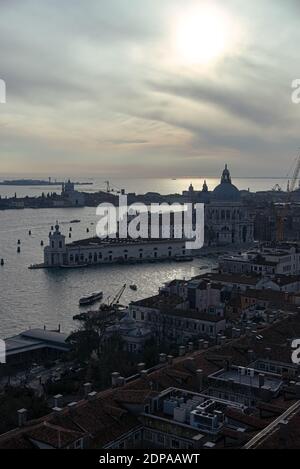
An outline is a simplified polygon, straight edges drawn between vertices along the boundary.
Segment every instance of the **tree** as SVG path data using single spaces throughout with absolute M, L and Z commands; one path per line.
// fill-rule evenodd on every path
M 88 313 L 83 321 L 81 329 L 72 333 L 67 340 L 71 347 L 71 352 L 74 358 L 75 358 L 81 362 L 85 361 L 90 358 L 94 351 L 99 357 L 103 344 L 103 340 L 108 327 L 113 324 L 114 318 L 110 312 L 100 312 L 92 315 Z

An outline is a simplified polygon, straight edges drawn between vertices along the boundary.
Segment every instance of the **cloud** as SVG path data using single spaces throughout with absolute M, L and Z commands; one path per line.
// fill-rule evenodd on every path
M 195 4 L 194 0 L 181 1 L 177 0 L 111 0 L 107 2 L 75 0 L 11 0 L 0 4 L 1 78 L 7 82 L 7 104 L 0 107 L 0 127 L 1 149 L 0 170 L 15 171 L 65 172 L 68 167 L 80 174 L 91 172 L 136 176 L 189 176 L 197 173 L 217 174 L 225 159 L 234 164 L 237 173 L 267 174 L 269 170 L 285 175 L 285 159 L 297 150 L 300 106 L 292 105 L 290 84 L 299 73 L 297 44 L 300 38 L 297 12 L 300 4 L 295 1 L 264 0 L 249 3 L 239 0 L 215 1 L 230 14 L 243 32 L 243 36 L 236 50 L 209 69 L 187 66 L 173 60 L 170 33 L 176 15 Z

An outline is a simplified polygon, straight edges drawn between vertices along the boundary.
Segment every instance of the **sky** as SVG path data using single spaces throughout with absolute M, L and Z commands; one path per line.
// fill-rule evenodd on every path
M 291 101 L 292 81 L 300 77 L 299 56 L 300 31 L 299 24 L 300 0 L 225 0 L 219 1 L 165 0 L 0 0 L 0 42 L 1 46 L 0 77 L 6 84 L 6 104 L 0 104 L 0 173 L 66 175 L 94 175 L 106 177 L 217 177 L 227 161 L 235 177 L 256 176 L 286 176 L 300 146 L 299 131 L 300 107 Z

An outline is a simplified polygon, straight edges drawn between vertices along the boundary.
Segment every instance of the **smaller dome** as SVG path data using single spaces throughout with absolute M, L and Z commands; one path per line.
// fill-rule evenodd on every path
M 136 328 L 136 323 L 134 319 L 130 317 L 129 313 L 125 313 L 127 314 L 120 320 L 120 329 L 124 331 L 128 331 Z

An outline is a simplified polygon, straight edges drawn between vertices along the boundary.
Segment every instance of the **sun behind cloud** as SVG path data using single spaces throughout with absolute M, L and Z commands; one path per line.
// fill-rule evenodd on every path
M 189 64 L 207 64 L 218 59 L 231 50 L 234 44 L 235 29 L 232 20 L 224 11 L 209 4 L 206 4 L 201 6 L 192 8 L 175 20 L 174 35 L 175 54 L 178 62 Z

